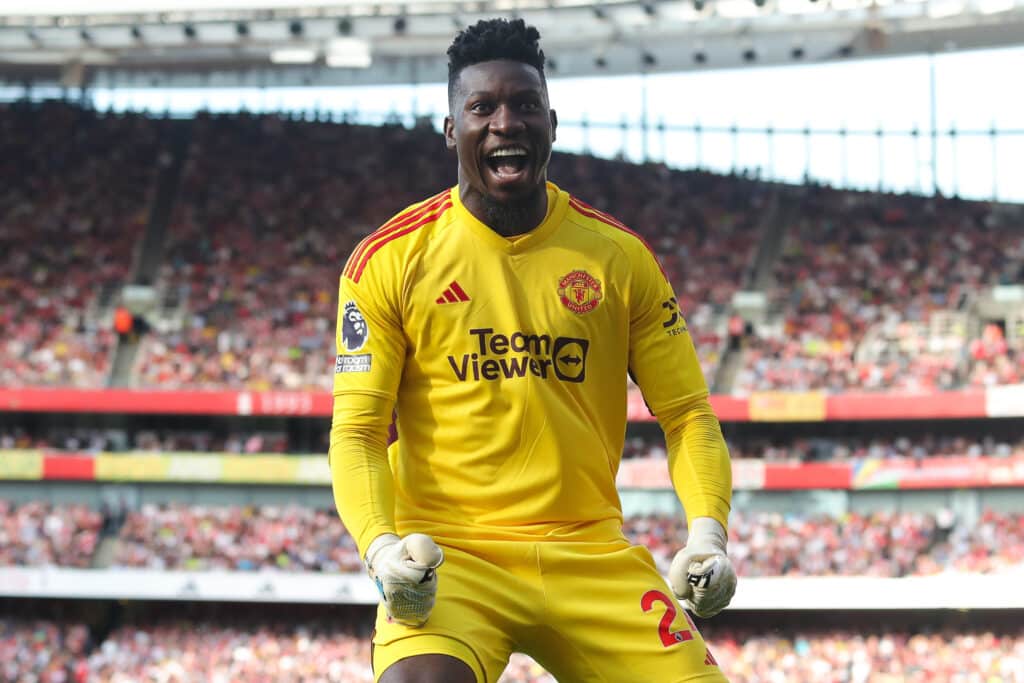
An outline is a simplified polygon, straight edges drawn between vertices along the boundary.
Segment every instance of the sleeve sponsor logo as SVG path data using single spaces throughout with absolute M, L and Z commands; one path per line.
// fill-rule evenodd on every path
M 661 306 L 666 311 L 662 325 L 668 336 L 675 336 L 687 332 L 687 328 L 678 307 L 678 303 L 676 297 L 672 297 L 662 303 Z
M 564 382 L 581 383 L 585 381 L 590 340 L 570 337 L 552 337 L 547 334 L 535 334 L 517 331 L 509 335 L 496 333 L 493 328 L 476 328 L 469 331 L 475 351 L 457 356 L 450 354 L 447 358 L 457 381 L 491 381 L 535 376 L 541 379 L 556 379 Z
M 344 304 L 342 316 L 342 344 L 345 350 L 349 352 L 358 351 L 364 347 L 369 337 L 369 329 L 364 317 L 354 301 L 350 301 Z
M 347 373 L 361 373 L 370 372 L 371 368 L 372 354 L 360 354 L 356 355 L 338 355 L 336 359 L 335 374 Z

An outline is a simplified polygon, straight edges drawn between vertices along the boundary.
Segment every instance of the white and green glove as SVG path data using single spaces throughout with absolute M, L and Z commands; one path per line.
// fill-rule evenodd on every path
M 428 536 L 414 533 L 402 538 L 394 534 L 383 534 L 372 541 L 366 553 L 366 562 L 369 575 L 379 590 L 388 615 L 393 620 L 404 625 L 417 628 L 425 624 L 434 605 L 437 589 L 437 569 L 444 560 L 443 550 Z
M 673 592 L 679 600 L 684 601 L 688 609 L 701 618 L 712 617 L 727 607 L 736 590 L 737 578 L 726 552 L 727 535 L 725 528 L 715 519 L 708 517 L 699 517 L 689 521 L 689 534 L 686 546 L 675 555 L 669 571 L 669 579 Z

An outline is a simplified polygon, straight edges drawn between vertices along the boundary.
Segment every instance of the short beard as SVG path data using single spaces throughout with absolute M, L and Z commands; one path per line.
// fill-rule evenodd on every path
M 535 214 L 536 208 L 535 197 L 531 195 L 505 203 L 498 202 L 484 194 L 483 199 L 483 207 L 487 225 L 500 235 L 507 237 L 525 233 L 537 227 Z

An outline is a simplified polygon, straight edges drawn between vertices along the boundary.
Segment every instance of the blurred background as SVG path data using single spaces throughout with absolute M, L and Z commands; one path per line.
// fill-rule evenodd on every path
M 735 489 L 729 548 L 742 582 L 731 609 L 699 626 L 731 682 L 1024 682 L 1024 88 L 1023 0 L 670 0 L 665 1 L 505 0 L 388 3 L 285 0 L 96 0 L 89 2 L 0 3 L 0 682 L 370 682 L 368 637 L 377 596 L 333 507 L 326 461 L 338 275 L 355 243 L 401 208 L 455 183 L 455 156 L 445 153 L 438 127 L 446 111 L 446 48 L 457 29 L 486 16 L 520 16 L 541 30 L 552 103 L 561 121 L 550 175 L 559 185 L 643 233 L 658 254 L 685 311 L 732 455 Z M 619 483 L 629 537 L 650 547 L 663 570 L 686 537 L 685 516 L 670 488 L 661 433 L 633 386 Z M 532 660 L 516 656 L 501 683 L 552 681 Z

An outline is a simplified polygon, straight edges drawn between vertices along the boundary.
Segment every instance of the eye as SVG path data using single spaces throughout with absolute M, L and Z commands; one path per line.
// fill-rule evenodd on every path
M 484 114 L 489 113 L 493 109 L 492 105 L 488 102 L 484 101 L 479 101 L 474 103 L 470 107 L 470 111 L 474 113 L 480 114 Z
M 540 110 L 540 106 L 539 103 L 533 102 L 525 102 L 521 105 L 524 112 L 534 113 Z

